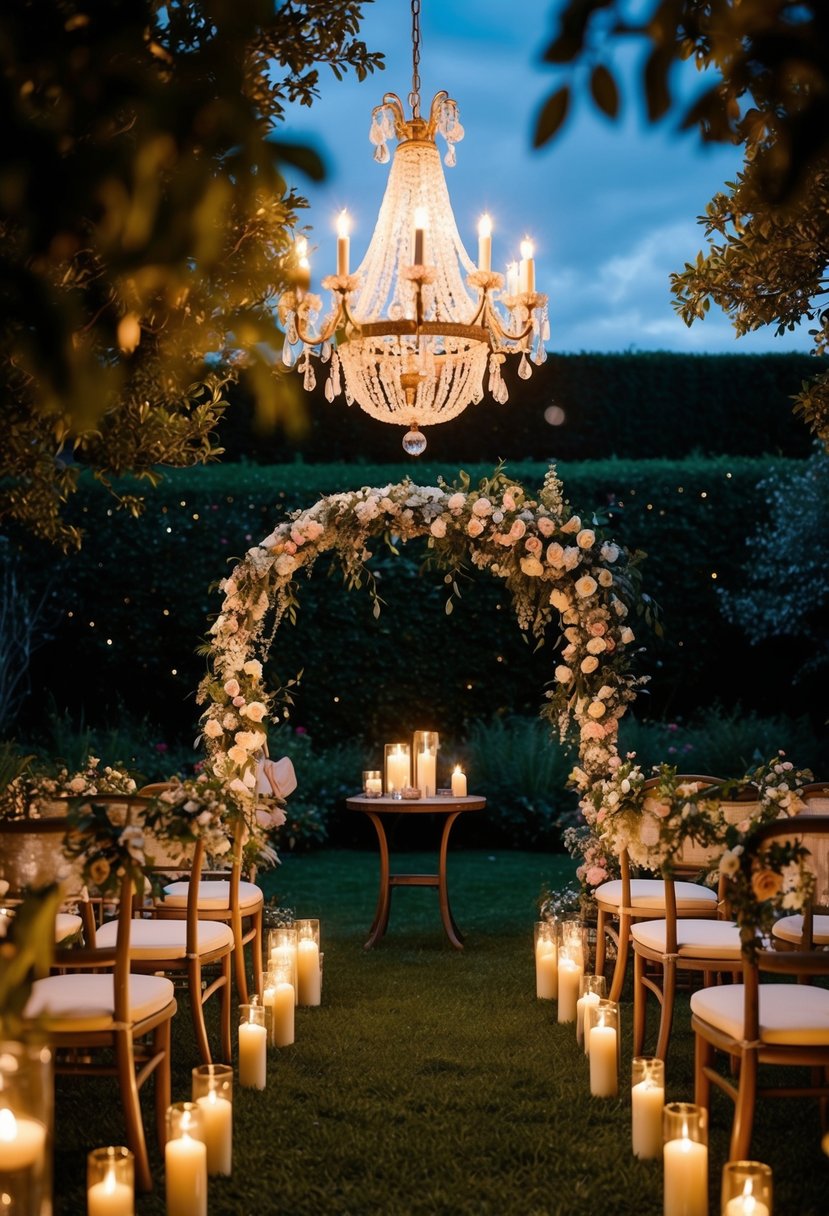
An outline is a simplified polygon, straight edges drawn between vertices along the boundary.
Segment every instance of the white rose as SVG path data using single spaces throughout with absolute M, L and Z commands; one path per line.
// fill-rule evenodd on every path
M 629 645 L 636 639 L 633 631 L 629 626 L 624 626 L 620 632 L 620 640 L 622 644 Z
M 430 527 L 431 535 L 437 538 L 443 538 L 446 534 L 446 522 L 444 518 L 439 516 L 432 521 Z
M 570 600 L 568 595 L 564 592 L 558 589 L 554 589 L 551 593 L 549 603 L 560 612 L 566 611 L 570 605 Z
M 594 594 L 597 588 L 597 582 L 589 575 L 584 575 L 575 582 L 575 589 L 579 597 L 586 598 Z
M 219 722 L 211 718 L 205 724 L 203 733 L 206 737 L 214 739 L 220 737 L 223 733 L 223 729 Z
M 242 669 L 244 673 L 253 678 L 259 680 L 262 678 L 263 671 L 261 663 L 258 660 L 252 659 L 245 662 Z
M 81 776 L 75 776 L 68 784 L 68 789 L 72 792 L 83 792 L 86 788 L 86 780 Z
M 266 715 L 267 709 L 263 703 L 255 701 L 241 709 L 240 713 L 254 722 L 261 722 Z
M 562 664 L 556 667 L 555 672 L 555 677 L 558 682 L 564 684 L 569 683 L 573 677 L 573 673 L 570 667 Z
M 234 736 L 236 745 L 250 752 L 256 750 L 264 744 L 265 740 L 265 736 L 263 732 L 259 731 L 251 731 L 241 730 L 236 732 L 235 737 Z
M 588 713 L 591 718 L 595 719 L 599 719 L 605 715 L 606 711 L 606 706 L 601 700 L 593 700 L 588 708 Z
M 489 499 L 485 497 L 479 497 L 474 503 L 472 509 L 473 514 L 480 517 L 488 516 L 492 511 L 492 505 Z
M 588 550 L 592 548 L 596 540 L 595 532 L 590 529 L 583 529 L 578 534 L 576 540 L 579 547 L 584 550 Z
M 602 546 L 600 552 L 602 560 L 612 564 L 618 559 L 620 552 L 619 547 L 613 543 L 606 542 Z
M 460 513 L 462 511 L 466 501 L 465 495 L 457 491 L 456 493 L 452 494 L 447 501 L 447 508 L 454 514 Z
M 222 719 L 222 725 L 225 730 L 233 730 L 238 726 L 238 721 L 235 715 L 231 713 L 226 713 Z
M 589 674 L 595 671 L 599 665 L 599 661 L 594 655 L 589 655 L 583 659 L 580 666 L 581 671 L 585 674 Z
M 563 557 L 565 570 L 570 571 L 574 570 L 580 563 L 581 559 L 580 554 L 580 550 L 574 546 L 568 546 L 564 551 Z
M 474 538 L 480 536 L 484 530 L 484 526 L 480 519 L 472 517 L 468 522 L 466 530 L 468 535 Z
M 224 686 L 224 690 L 227 695 L 232 698 L 238 696 L 240 692 L 240 686 L 238 682 L 235 678 L 227 680 Z
M 561 526 L 561 531 L 568 534 L 577 533 L 581 527 L 581 520 L 579 516 L 574 515 Z
M 586 647 L 588 653 L 595 655 L 603 653 L 606 648 L 606 643 L 604 639 L 600 637 L 591 638 Z
M 569 626 L 564 631 L 564 635 L 569 643 L 578 643 L 581 637 L 581 632 L 577 627 Z
M 234 764 L 240 767 L 244 766 L 247 762 L 249 753 L 244 747 L 238 746 L 234 746 L 228 749 L 228 757 Z M 244 791 L 247 788 L 242 785 Z

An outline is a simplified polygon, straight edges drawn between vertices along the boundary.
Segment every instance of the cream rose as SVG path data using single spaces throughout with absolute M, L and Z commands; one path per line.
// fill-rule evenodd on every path
M 563 562 L 565 570 L 570 571 L 574 570 L 580 563 L 581 559 L 580 550 L 574 546 L 568 546 L 564 551 L 563 558 Z
M 537 521 L 537 527 L 540 534 L 545 537 L 551 536 L 555 530 L 555 524 L 548 516 L 540 516 Z
M 240 686 L 238 682 L 235 678 L 227 680 L 224 686 L 224 690 L 227 695 L 232 698 L 238 696 L 240 692 Z
M 267 709 L 263 703 L 254 700 L 241 710 L 242 715 L 246 717 L 252 721 L 257 723 L 262 721 L 266 715 Z
M 557 542 L 551 542 L 548 546 L 546 552 L 546 558 L 548 563 L 555 568 L 561 568 L 564 564 L 564 558 L 565 552 L 563 547 Z
M 211 718 L 205 724 L 203 732 L 206 737 L 214 739 L 219 738 L 224 733 L 222 727 L 219 722 Z
M 597 586 L 596 580 L 589 575 L 584 575 L 575 582 L 575 589 L 578 595 L 583 598 L 587 598 L 595 593 Z
M 594 655 L 587 655 L 582 661 L 580 665 L 581 671 L 585 674 L 590 674 L 598 669 L 599 661 Z
M 591 638 L 586 647 L 589 654 L 597 655 L 603 653 L 606 649 L 606 643 L 604 639 L 600 637 Z
M 485 517 L 490 515 L 493 509 L 492 504 L 488 498 L 484 497 L 479 497 L 474 503 L 472 509 L 473 514 L 479 517 Z
M 564 592 L 558 589 L 554 589 L 550 594 L 550 604 L 560 612 L 566 611 L 570 606 L 570 600 L 568 595 Z
M 242 669 L 245 674 L 257 680 L 261 680 L 263 672 L 262 665 L 258 660 L 252 659 L 245 662 Z
M 520 558 L 520 564 L 522 572 L 529 577 L 538 577 L 542 576 L 544 571 L 541 563 L 534 555 Z
M 596 540 L 596 536 L 594 531 L 590 529 L 583 529 L 577 534 L 576 541 L 578 547 L 584 550 L 590 550 L 594 545 Z
M 443 538 L 446 534 L 446 522 L 443 518 L 439 516 L 432 521 L 430 527 L 431 535 L 437 538 Z
M 525 542 L 525 548 L 527 552 L 536 557 L 539 556 L 543 548 L 541 540 L 536 536 L 529 536 Z
M 598 572 L 598 580 L 600 585 L 606 588 L 612 586 L 614 581 L 612 573 L 608 570 L 603 569 Z
M 466 501 L 465 495 L 459 492 L 451 495 L 448 499 L 446 505 L 449 511 L 454 514 L 458 514 L 462 511 Z
M 601 700 L 595 700 L 588 706 L 588 713 L 591 718 L 598 719 L 604 716 L 606 712 L 606 706 Z
M 559 664 L 555 670 L 555 677 L 558 682 L 562 684 L 566 684 L 570 682 L 574 676 L 571 668 L 563 664 Z
M 515 540 L 522 539 L 526 532 L 526 525 L 524 521 L 520 519 L 515 519 L 510 528 L 510 536 Z
M 561 526 L 561 531 L 568 534 L 577 533 L 581 528 L 581 520 L 579 516 L 574 515 Z
M 469 536 L 474 538 L 480 536 L 484 530 L 484 525 L 479 518 L 474 517 L 469 520 L 466 529 L 467 533 Z

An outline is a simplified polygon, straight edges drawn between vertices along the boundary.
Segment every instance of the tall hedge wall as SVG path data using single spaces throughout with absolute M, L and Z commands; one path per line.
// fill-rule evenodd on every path
M 115 509 L 103 488 L 89 482 L 78 495 L 77 512 L 87 531 L 81 553 L 65 558 L 27 544 L 22 554 L 29 591 L 49 583 L 53 637 L 35 656 L 34 685 L 95 722 L 121 701 L 134 712 L 145 713 L 175 736 L 190 732 L 197 715 L 192 695 L 204 665 L 195 653 L 220 598 L 209 589 L 248 546 L 269 532 L 281 512 L 312 503 L 324 494 L 365 484 L 380 485 L 401 479 L 411 467 L 296 464 L 277 466 L 227 465 L 171 473 L 149 498 L 146 513 L 137 520 Z M 535 654 L 524 641 L 494 577 L 472 576 L 452 617 L 445 616 L 441 575 L 419 569 L 425 551 L 410 545 L 397 559 L 377 551 L 375 562 L 386 607 L 375 622 L 367 595 L 344 590 L 336 570 L 318 568 L 301 588 L 299 624 L 281 628 L 273 650 L 274 682 L 305 668 L 293 720 L 327 741 L 360 735 L 372 740 L 422 719 L 458 736 L 467 721 L 501 710 L 535 711 L 555 661 L 550 646 Z M 714 701 L 803 714 L 810 690 L 792 687 L 790 676 L 799 659 L 796 648 L 753 650 L 718 611 L 716 588 L 739 585 L 746 539 L 766 509 L 756 485 L 773 464 L 769 459 L 695 458 L 682 461 L 606 461 L 564 465 L 560 469 L 569 499 L 585 517 L 598 508 L 619 540 L 647 551 L 646 588 L 662 606 L 665 640 L 640 632 L 646 648 L 642 664 L 654 676 L 645 710 L 651 716 L 684 713 Z M 545 465 L 516 463 L 509 472 L 529 488 L 541 485 Z M 423 485 L 458 476 L 456 466 L 419 465 L 417 478 Z M 26 728 L 43 712 L 43 695 L 29 699 Z M 466 466 L 475 480 L 492 466 Z
M 829 363 L 802 354 L 728 355 L 693 355 L 653 353 L 554 355 L 525 382 L 516 377 L 515 359 L 506 362 L 511 401 L 502 406 L 487 398 L 448 425 L 428 429 L 429 458 L 436 461 L 489 460 L 499 457 L 511 460 L 589 460 L 610 457 L 675 459 L 692 454 L 808 455 L 810 432 L 793 416 L 791 399 L 804 381 Z M 348 409 L 341 398 L 330 404 L 324 399 L 322 374 L 316 391 L 306 399 L 308 431 L 286 443 L 283 435 L 258 435 L 253 428 L 251 407 L 240 401 L 229 411 L 221 433 L 230 460 L 243 456 L 268 463 L 293 459 L 297 452 L 313 462 L 337 459 L 341 452 L 360 453 L 366 461 L 400 461 L 402 428 L 379 426 L 355 406 Z M 544 414 L 552 404 L 564 412 L 561 425 L 550 425 Z

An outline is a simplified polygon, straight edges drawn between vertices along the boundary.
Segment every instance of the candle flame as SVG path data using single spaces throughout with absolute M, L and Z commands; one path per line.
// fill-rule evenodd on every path
M 492 233 L 492 221 L 490 216 L 485 212 L 480 218 L 478 224 L 478 237 L 490 237 Z
M 347 210 L 343 209 L 338 215 L 336 225 L 337 237 L 344 238 L 349 236 L 351 227 L 351 219 Z
M 116 1176 L 114 1168 L 110 1166 L 107 1171 L 103 1181 L 104 1185 L 104 1192 L 110 1194 L 114 1194 L 116 1187 Z
M 417 206 L 414 211 L 414 225 L 416 229 L 426 229 L 428 226 L 428 212 L 426 206 Z
M 8 1108 L 0 1109 L 0 1141 L 7 1142 L 14 1140 L 17 1136 L 17 1121 L 12 1111 Z
M 185 1110 L 182 1114 L 180 1124 L 180 1129 L 184 1135 L 189 1135 L 191 1120 L 191 1113 Z
M 531 240 L 527 236 L 520 242 L 520 251 L 522 259 L 531 259 L 534 255 L 534 246 Z
M 455 767 L 453 771 L 455 775 L 463 775 L 463 771 L 462 767 L 458 763 Z

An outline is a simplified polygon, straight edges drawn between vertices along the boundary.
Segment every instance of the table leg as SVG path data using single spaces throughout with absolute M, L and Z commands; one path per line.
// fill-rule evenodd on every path
M 388 845 L 384 827 L 381 816 L 375 813 L 367 812 L 368 817 L 374 825 L 378 840 L 380 864 L 380 874 L 378 898 L 374 918 L 371 925 L 368 938 L 364 945 L 366 949 L 371 949 L 385 933 L 388 926 L 391 896 L 389 854 Z
M 452 945 L 459 950 L 463 949 L 463 937 L 453 917 L 449 901 L 446 870 L 447 864 L 448 841 L 451 829 L 455 821 L 462 812 L 457 811 L 447 815 L 442 834 L 440 849 L 438 884 L 440 912 L 445 931 Z

